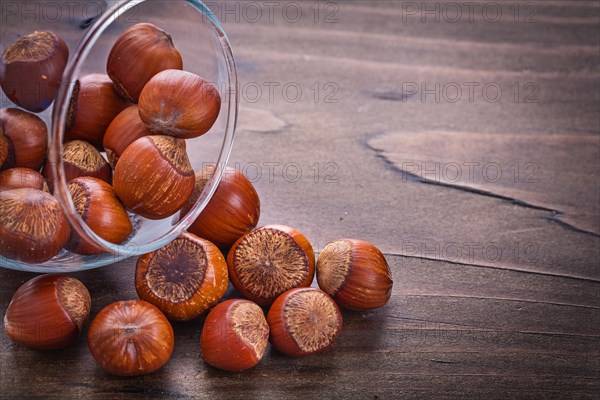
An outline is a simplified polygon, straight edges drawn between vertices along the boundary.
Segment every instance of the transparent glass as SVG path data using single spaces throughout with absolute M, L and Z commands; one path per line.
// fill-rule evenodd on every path
M 213 14 L 200 0 L 126 0 L 114 2 L 96 18 L 75 49 L 70 46 L 70 55 L 59 93 L 52 107 L 39 115 L 49 125 L 49 143 L 48 160 L 58 179 L 53 194 L 61 203 L 73 231 L 103 249 L 105 253 L 89 256 L 78 255 L 63 249 L 53 259 L 41 264 L 29 264 L 0 256 L 0 266 L 12 269 L 35 272 L 73 272 L 106 266 L 132 256 L 148 253 L 165 245 L 181 234 L 197 217 L 213 195 L 223 175 L 233 144 L 238 110 L 236 65 L 229 41 L 220 23 Z M 90 73 L 106 73 L 106 61 L 111 47 L 120 34 L 129 27 L 142 22 L 150 22 L 169 33 L 183 58 L 185 70 L 199 75 L 214 84 L 223 99 L 218 119 L 210 131 L 200 137 L 185 141 L 189 157 L 195 172 L 208 163 L 216 163 L 217 169 L 193 207 L 183 216 L 181 212 L 162 220 L 152 220 L 130 213 L 134 229 L 126 241 L 118 245 L 105 241 L 93 232 L 76 212 L 67 187 L 62 161 L 63 140 L 69 101 L 77 78 Z M 52 30 L 69 43 L 68 29 L 76 30 L 81 26 L 70 20 L 62 22 L 65 18 L 51 24 L 42 18 L 23 22 L 21 13 L 18 27 L 9 28 L 18 31 L 6 36 L 3 31 L 2 46 L 4 48 L 19 37 L 35 30 Z M 9 101 L 3 98 L 3 107 L 15 107 Z M 14 17 L 13 13 L 2 18 Z

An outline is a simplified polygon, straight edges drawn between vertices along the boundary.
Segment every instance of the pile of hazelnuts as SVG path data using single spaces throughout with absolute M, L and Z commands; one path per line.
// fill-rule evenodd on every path
M 258 226 L 261 200 L 251 182 L 241 172 L 228 167 L 212 199 L 187 231 L 161 249 L 137 258 L 134 284 L 140 300 L 117 301 L 100 310 L 89 326 L 87 338 L 89 350 L 100 367 L 117 376 L 135 376 L 155 372 L 169 361 L 176 341 L 170 321 L 192 321 L 207 312 L 200 339 L 202 358 L 213 367 L 237 372 L 257 366 L 270 343 L 281 353 L 294 357 L 316 354 L 330 347 L 340 335 L 343 321 L 339 306 L 350 310 L 372 310 L 388 303 L 393 285 L 390 269 L 381 251 L 367 242 L 350 239 L 335 240 L 324 247 L 316 263 L 313 249 L 307 238 L 294 228 L 281 225 Z M 121 243 L 132 232 L 128 212 L 158 220 L 179 212 L 186 213 L 194 205 L 216 168 L 210 164 L 194 174 L 186 154 L 185 139 L 199 136 L 209 131 L 220 113 L 219 92 L 197 75 L 182 71 L 182 60 L 169 35 L 155 26 L 147 23 L 132 26 L 121 35 L 108 55 L 108 76 L 91 75 L 78 80 L 71 103 L 63 155 L 66 177 L 76 209 L 94 232 L 110 242 Z M 91 308 L 91 296 L 81 281 L 67 275 L 41 275 L 23 284 L 14 295 L 4 317 L 5 333 L 14 341 L 35 349 L 59 349 L 74 343 L 88 320 Z M 37 242 L 54 239 L 62 229 L 61 206 L 55 202 L 40 227 L 32 223 L 36 210 L 54 200 L 43 183 L 53 186 L 55 177 L 30 174 L 39 186 L 15 188 L 3 185 L 0 195 L 0 230 L 3 255 L 34 263 L 57 254 Z M 30 133 L 5 123 L 5 115 L 26 112 L 15 109 L 2 111 L 2 125 L 11 127 L 7 142 L 11 144 L 11 163 L 32 153 L 13 144 Z M 62 234 L 63 247 L 80 254 L 94 254 L 100 249 L 69 232 Z M 4 89 L 14 103 L 31 110 L 49 105 L 48 100 L 36 103 Z M 46 55 L 57 56 L 65 43 L 49 32 L 44 47 Z M 2 88 L 11 75 L 8 67 L 19 58 L 9 47 L 3 56 Z M 83 95 L 90 82 L 102 83 L 93 102 Z M 242 298 L 222 301 L 230 281 Z M 127 73 L 141 64 L 146 74 L 129 83 Z M 34 32 L 32 40 L 38 40 L 47 33 Z M 319 288 L 310 287 L 316 275 Z M 40 118 L 28 113 L 27 118 Z
M 186 151 L 185 139 L 197 138 L 209 131 L 220 114 L 221 98 L 216 88 L 200 76 L 184 71 L 182 57 L 169 34 L 152 24 L 142 22 L 124 31 L 112 47 L 107 62 L 107 74 L 84 75 L 75 82 L 67 113 L 62 156 L 65 179 L 76 210 L 92 231 L 108 242 L 121 244 L 130 237 L 133 227 L 129 212 L 153 220 L 162 219 L 175 215 L 189 200 L 195 187 L 195 175 Z M 52 32 L 35 32 L 19 39 L 5 50 L 2 56 L 0 83 L 7 97 L 25 110 L 14 108 L 2 109 L 0 116 L 2 130 L 0 137 L 3 172 L 0 177 L 2 210 L 0 214 L 1 256 L 29 263 L 42 263 L 52 258 L 63 249 L 82 255 L 102 254 L 102 249 L 72 231 L 58 201 L 47 192 L 57 185 L 57 166 L 46 158 L 48 131 L 43 121 L 33 113 L 45 110 L 56 97 L 69 53 L 65 42 Z

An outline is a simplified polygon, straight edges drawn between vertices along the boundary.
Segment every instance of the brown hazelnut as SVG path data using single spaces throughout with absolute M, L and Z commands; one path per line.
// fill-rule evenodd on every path
M 266 306 L 272 304 L 277 297 L 287 290 L 298 287 L 309 287 L 314 278 L 315 264 L 314 252 L 308 240 L 294 228 L 280 225 L 268 225 L 256 229 L 245 235 L 234 244 L 229 252 L 227 260 L 231 282 L 243 296 L 261 305 Z
M 0 191 L 22 188 L 30 188 L 49 192 L 48 187 L 44 178 L 39 172 L 28 168 L 13 168 L 0 172 Z
M 146 85 L 143 89 L 139 99 L 139 112 L 142 120 L 152 131 L 185 139 L 197 137 L 209 131 L 217 119 L 221 105 L 221 98 L 216 88 L 202 78 L 189 72 L 177 70 L 165 70 L 155 75 Z
M 218 302 L 226 292 L 228 284 L 227 264 L 223 255 L 215 245 L 190 233 L 184 233 L 172 242 L 157 251 L 141 256 L 137 262 L 135 278 L 135 287 L 140 298 L 155 305 L 169 318 L 174 320 L 183 321 L 194 319 Z
M 77 140 L 64 143 L 62 156 L 64 169 L 65 179 L 68 182 L 73 179 L 84 176 L 98 178 L 110 184 L 112 180 L 112 171 L 109 164 L 95 147 L 84 141 Z M 53 189 L 56 180 L 51 163 L 48 159 L 42 173 L 47 179 L 49 187 Z
M 128 146 L 136 140 L 144 136 L 148 136 L 153 134 L 145 124 L 141 120 L 139 116 L 138 107 L 134 105 L 127 108 L 120 113 L 115 118 L 110 124 L 106 131 L 103 141 L 103 145 L 107 156 L 108 161 L 112 168 L 115 168 L 118 159 Z
M 39 190 L 27 188 L 0 191 L 0 252 L 5 257 L 29 263 L 42 263 L 54 257 L 65 244 L 70 234 L 70 226 L 58 201 L 48 193 Z
M 141 300 L 115 302 L 106 307 L 99 312 L 90 325 L 88 333 L 88 346 L 93 357 L 100 366 L 111 374 L 119 376 L 137 376 L 149 374 L 159 369 L 167 363 L 171 356 L 174 346 L 174 335 L 172 327 L 166 317 L 153 305 Z
M 297 288 L 288 291 L 283 294 L 274 302 L 269 311 L 267 318 L 271 333 L 271 342 L 276 349 L 289 356 L 297 357 L 315 354 L 323 351 L 332 345 L 341 332 L 342 324 L 342 317 L 337 305 L 326 293 L 316 288 Z
M 269 339 L 269 327 L 262 310 L 258 305 L 248 300 L 238 299 L 232 299 L 219 304 L 207 315 L 202 331 L 201 340 L 202 357 L 207 363 L 216 368 L 228 371 L 240 371 L 249 369 L 257 365 L 264 355 Z
M 128 237 L 132 230 L 132 224 L 126 211 L 114 192 L 113 188 L 105 182 L 96 178 L 88 177 L 80 177 L 72 180 L 68 183 L 68 188 L 77 212 L 94 233 L 106 241 L 116 244 L 120 244 Z M 76 232 L 72 231 L 70 240 L 65 247 L 75 253 L 86 255 L 98 254 L 103 251 L 92 243 L 81 238 Z
M 137 103 L 143 88 L 152 77 L 163 70 L 172 69 L 182 70 L 183 64 L 181 55 L 174 45 L 170 35 L 154 25 L 149 23 L 139 23 L 125 30 L 117 40 L 113 46 L 108 57 L 107 68 L 108 75 L 112 80 L 118 93 L 126 99 L 132 102 Z
M 390 269 L 383 254 L 372 244 L 360 240 L 348 239 L 341 239 L 328 244 L 319 255 L 317 266 L 317 278 L 320 288 L 330 295 L 342 307 L 354 310 L 368 310 L 380 307 L 387 303 L 391 295 L 393 283 Z
M 46 31 L 36 31 L 28 35 L 22 37 L 5 49 L 2 55 L 0 65 L 0 85 L 9 99 L 19 106 L 33 112 L 40 112 L 49 107 L 56 97 L 69 54 L 68 48 L 65 42 L 54 33 Z
M 0 123 L 8 145 L 8 162 L 4 164 L 4 168 L 21 167 L 30 168 L 35 170 L 39 170 L 45 160 L 48 146 L 48 131 L 45 123 L 37 116 L 31 113 L 15 108 L 5 108 L 0 110 Z
M 113 119 L 128 106 L 128 102 L 121 98 L 115 90 L 112 82 L 108 76 L 103 74 L 93 74 L 84 76 L 77 80 L 70 100 L 65 131 L 65 141 L 78 140 L 85 140 L 100 150 L 102 147 L 104 134 Z
M 81 332 L 89 316 L 91 305 L 90 295 L 86 287 L 77 279 L 63 275 L 42 275 L 29 280 L 16 291 L 6 311 L 4 319 L 4 327 L 9 338 L 13 341 L 34 349 L 53 350 L 65 347 L 73 343 Z
M 172 215 L 181 209 L 193 191 L 194 183 L 194 174 L 184 146 L 180 140 L 166 136 L 145 136 L 137 140 L 127 147 L 116 164 L 113 183 L 115 191 L 124 204 L 132 211 L 144 217 L 151 219 L 161 219 Z
M 242 236 L 256 227 L 260 216 L 260 202 L 257 192 L 249 180 L 239 171 L 234 168 L 227 167 L 220 183 L 212 198 L 198 217 L 187 230 L 212 242 L 222 249 L 227 250 Z M 196 173 L 196 182 L 193 194 L 188 201 L 182 211 L 185 215 L 196 202 L 209 179 L 214 175 L 215 165 L 209 165 Z

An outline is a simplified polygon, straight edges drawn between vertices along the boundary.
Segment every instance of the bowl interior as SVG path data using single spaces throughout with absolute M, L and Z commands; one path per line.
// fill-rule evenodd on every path
M 93 73 L 106 73 L 107 58 L 115 41 L 124 30 L 138 23 L 149 22 L 169 33 L 183 58 L 183 70 L 195 73 L 214 85 L 220 93 L 222 101 L 219 117 L 210 131 L 198 138 L 186 140 L 186 148 L 194 170 L 198 171 L 207 164 L 217 164 L 218 168 L 212 180 L 207 184 L 196 205 L 186 214 L 178 213 L 162 220 L 151 220 L 129 213 L 135 229 L 125 242 L 115 245 L 99 238 L 85 223 L 75 211 L 66 187 L 62 166 L 58 163 L 57 172 L 61 181 L 54 190 L 54 194 L 63 204 L 72 229 L 105 248 L 107 252 L 99 255 L 83 256 L 63 250 L 50 261 L 35 265 L 0 257 L 0 265 L 4 267 L 35 272 L 71 272 L 108 265 L 128 257 L 146 253 L 160 248 L 175 238 L 190 225 L 204 207 L 214 192 L 223 173 L 232 147 L 237 115 L 236 78 L 235 64 L 227 38 L 218 22 L 201 2 L 194 0 L 146 1 L 131 0 L 120 2 L 104 12 L 91 27 L 75 51 L 69 41 L 71 55 L 61 90 L 54 104 L 52 116 L 46 111 L 40 115 L 50 127 L 49 159 L 58 159 L 62 149 L 63 128 L 69 101 L 74 83 L 79 77 Z M 42 28 L 49 29 L 62 37 L 72 38 L 74 26 L 65 22 Z M 41 29 L 27 26 L 13 29 Z

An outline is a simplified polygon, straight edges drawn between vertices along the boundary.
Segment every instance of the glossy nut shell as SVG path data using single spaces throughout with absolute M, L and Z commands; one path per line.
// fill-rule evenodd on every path
M 171 36 L 153 24 L 147 23 L 139 23 L 129 28 L 122 33 L 113 46 L 108 57 L 107 66 L 107 73 L 112 80 L 118 93 L 126 99 L 137 104 L 142 89 L 152 77 L 163 70 L 172 69 L 182 70 L 183 64 L 181 56 L 174 45 Z
M 31 348 L 45 350 L 60 349 L 73 343 L 82 330 L 90 312 L 91 304 L 90 294 L 84 285 L 76 279 L 65 275 L 40 275 L 27 282 L 16 291 L 7 309 L 4 319 L 4 326 L 7 334 L 11 340 Z
M 297 288 L 284 293 L 274 302 L 269 311 L 267 318 L 271 332 L 271 342 L 276 349 L 288 356 L 297 357 L 312 355 L 324 351 L 332 345 L 341 333 L 342 323 L 342 316 L 335 302 L 324 292 L 315 288 Z
M 207 205 L 198 217 L 187 230 L 212 242 L 222 249 L 227 250 L 241 237 L 256 227 L 260 216 L 260 202 L 258 194 L 249 180 L 239 171 L 228 166 L 216 191 Z M 214 173 L 215 165 L 205 167 L 196 174 L 196 182 L 193 194 L 182 211 L 186 213 L 188 209 L 192 207 L 199 197 L 208 181 Z
M 264 306 L 270 305 L 281 294 L 290 289 L 298 287 L 309 287 L 314 277 L 315 263 L 313 250 L 308 240 L 294 228 L 280 225 L 268 225 L 256 229 L 240 238 L 232 247 L 228 255 L 228 265 L 231 282 L 244 297 Z
M 258 305 L 250 301 L 241 299 L 232 299 L 219 304 L 208 314 L 203 326 L 201 338 L 202 358 L 213 367 L 228 371 L 240 371 L 249 369 L 257 365 L 264 355 L 269 340 L 269 327 L 262 310 Z
M 151 219 L 162 219 L 174 214 L 181 209 L 192 193 L 195 180 L 193 171 L 183 144 L 175 138 L 164 136 L 146 136 L 137 140 L 129 146 L 121 156 L 115 167 L 113 184 L 115 191 L 124 204 L 132 211 L 144 217 Z
M 0 192 L 0 252 L 5 257 L 29 263 L 42 263 L 54 257 L 65 244 L 70 234 L 70 226 L 58 201 L 48 193 L 34 189 L 22 188 Z
M 118 245 L 127 238 L 132 230 L 132 225 L 126 210 L 117 197 L 112 187 L 105 182 L 96 178 L 88 177 L 80 177 L 72 180 L 67 184 L 76 210 L 85 222 L 98 236 L 107 241 Z M 102 252 L 100 248 L 79 236 L 76 232 L 73 230 L 66 248 L 76 253 L 86 255 L 98 254 Z
M 8 147 L 8 156 L 7 161 L 4 166 L 5 168 L 20 167 L 30 168 L 35 170 L 39 170 L 45 160 L 48 147 L 48 130 L 45 123 L 37 116 L 31 113 L 15 108 L 6 108 L 0 110 L 0 122 Z
M 355 310 L 368 310 L 381 307 L 387 303 L 391 295 L 393 283 L 390 269 L 384 256 L 377 248 L 368 242 L 352 239 L 341 239 L 330 243 L 325 247 L 319 256 L 317 267 L 317 278 L 320 288 L 332 296 L 339 305 L 345 308 Z
M 228 273 L 225 258 L 215 245 L 190 233 L 184 233 L 172 242 L 157 251 L 141 256 L 137 263 L 135 278 L 135 287 L 140 298 L 154 304 L 169 318 L 173 320 L 184 321 L 194 319 L 218 302 L 226 292 L 228 284 Z
M 133 300 L 131 301 L 121 301 L 110 304 L 98 313 L 90 325 L 88 333 L 88 346 L 93 357 L 100 366 L 111 374 L 119 376 L 137 376 L 149 374 L 159 369 L 167 363 L 171 356 L 174 346 L 174 334 L 170 323 L 158 308 L 142 300 Z
M 69 55 L 69 51 L 65 42 L 54 33 L 47 31 L 37 31 L 20 38 L 3 52 L 0 63 L 0 84 L 4 92 L 10 100 L 21 107 L 33 112 L 40 112 L 48 108 L 55 98 L 61 83 L 62 77 Z

